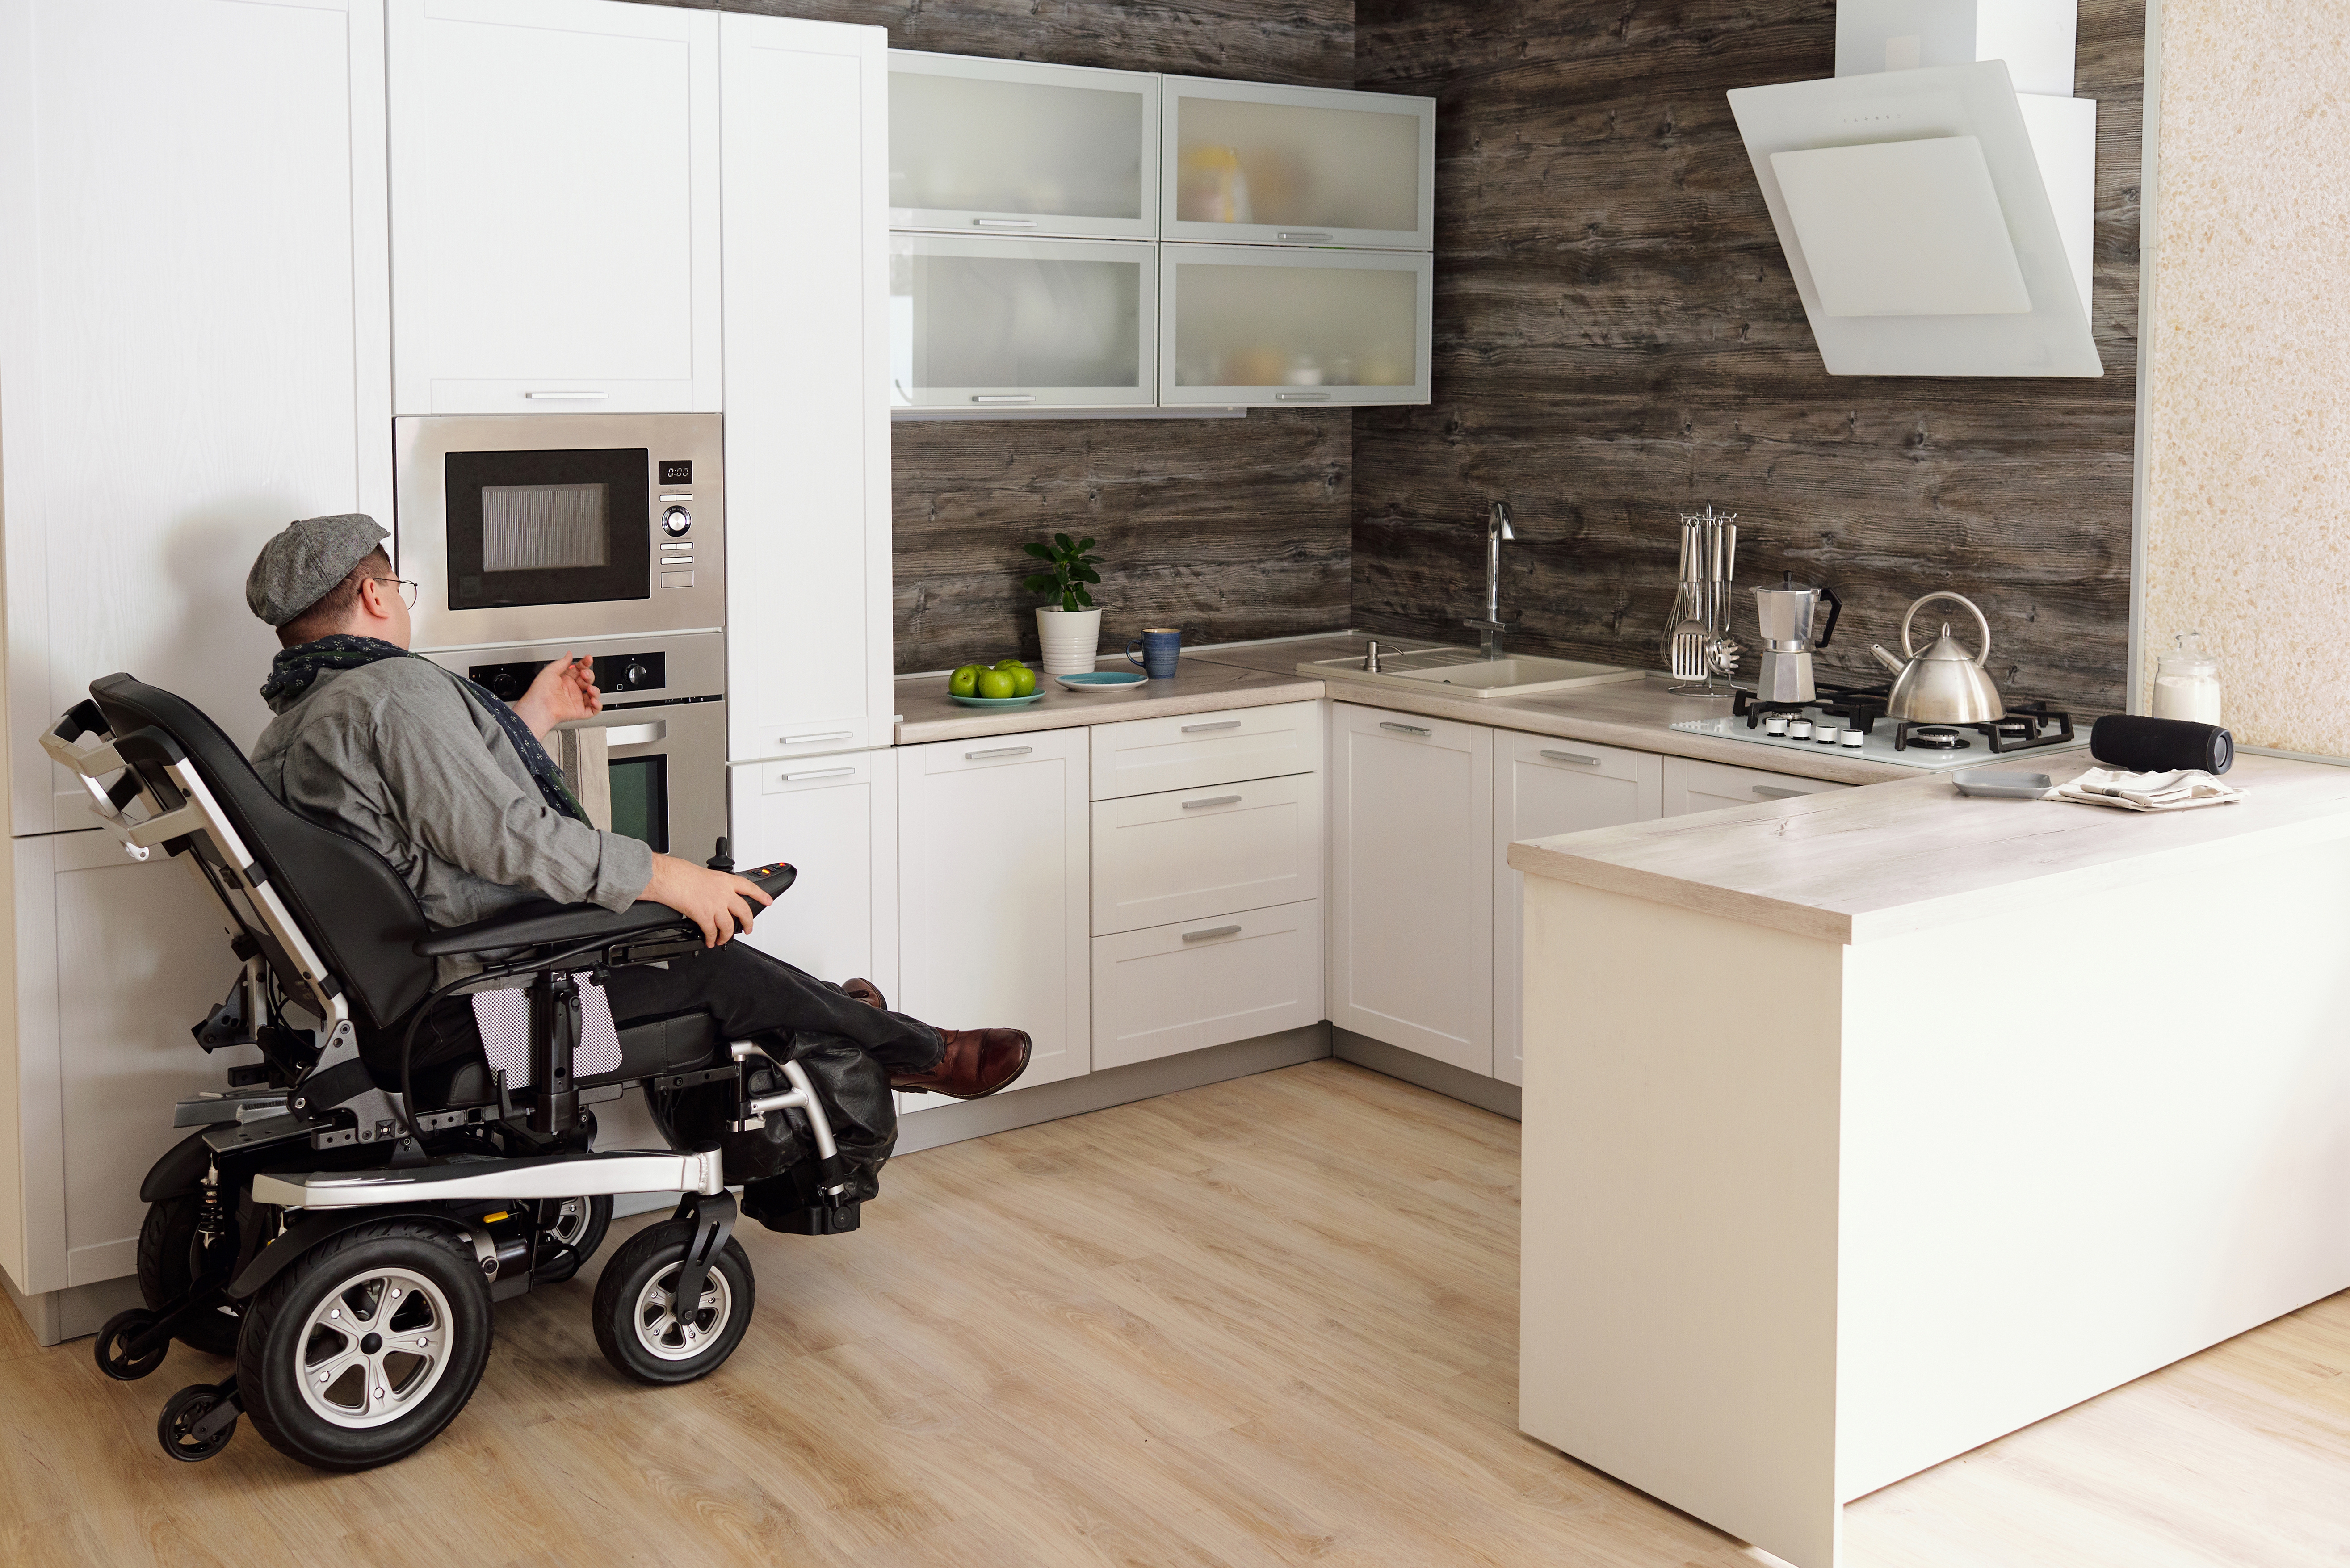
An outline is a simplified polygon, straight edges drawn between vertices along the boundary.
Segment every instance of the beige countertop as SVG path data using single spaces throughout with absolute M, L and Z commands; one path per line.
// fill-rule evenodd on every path
M 1119 691 L 1087 692 L 1066 689 L 1040 672 L 1041 700 L 1023 707 L 990 710 L 962 706 L 949 698 L 943 675 L 902 678 L 896 682 L 899 745 L 907 745 L 1184 714 L 1224 709 L 1320 699 L 1324 683 L 1285 672 L 1264 672 L 1194 657 L 1181 659 L 1176 677 Z M 1133 669 L 1122 657 L 1097 660 L 1099 670 Z
M 2090 892 L 2350 836 L 2350 767 L 2241 755 L 2226 780 L 2247 793 L 2239 803 L 2164 815 L 2052 802 L 1961 797 L 1946 776 L 1929 775 L 1861 790 L 1839 791 L 1512 845 L 1508 863 L 1525 872 L 1831 941 L 1855 943 L 1999 913 L 2033 902 Z M 2003 771 L 2047 773 L 2060 784 L 2095 764 L 2077 752 Z

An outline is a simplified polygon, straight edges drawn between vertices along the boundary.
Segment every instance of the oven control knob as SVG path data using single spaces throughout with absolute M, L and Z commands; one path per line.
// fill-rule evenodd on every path
M 671 505 L 666 509 L 662 515 L 661 525 L 665 534 L 672 537 L 683 536 L 689 532 L 691 525 L 691 518 L 687 509 L 681 505 Z
M 510 702 L 519 699 L 524 693 L 524 684 L 515 671 L 509 669 L 500 669 L 493 675 L 489 683 L 491 691 L 502 700 Z
M 641 687 L 648 683 L 650 672 L 642 662 L 631 660 L 621 672 L 621 685 L 629 690 Z

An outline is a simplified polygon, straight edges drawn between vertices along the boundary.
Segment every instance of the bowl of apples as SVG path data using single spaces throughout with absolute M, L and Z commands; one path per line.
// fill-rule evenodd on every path
M 1016 658 L 1006 658 L 993 665 L 969 664 L 958 667 L 949 676 L 949 696 L 958 704 L 980 708 L 1012 708 L 1034 703 L 1043 695 L 1035 673 Z

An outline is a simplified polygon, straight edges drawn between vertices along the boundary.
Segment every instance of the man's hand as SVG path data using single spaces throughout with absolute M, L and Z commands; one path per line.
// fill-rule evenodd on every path
M 739 931 L 749 931 L 754 916 L 752 902 L 764 907 L 773 902 L 769 895 L 743 877 L 711 869 L 665 854 L 653 856 L 653 873 L 641 898 L 676 909 L 700 927 L 707 947 L 715 948 L 731 940 Z
M 526 693 L 512 706 L 541 742 L 560 723 L 594 716 L 601 711 L 600 693 L 594 678 L 592 659 L 576 657 L 567 651 L 563 658 L 542 667 Z

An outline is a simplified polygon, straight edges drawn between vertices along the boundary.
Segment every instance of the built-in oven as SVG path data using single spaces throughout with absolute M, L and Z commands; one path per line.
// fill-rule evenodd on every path
M 715 414 L 411 417 L 395 420 L 395 535 L 399 573 L 419 583 L 413 644 L 420 651 L 719 628 L 724 626 L 723 417 Z

